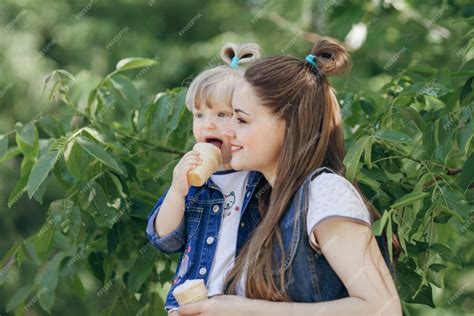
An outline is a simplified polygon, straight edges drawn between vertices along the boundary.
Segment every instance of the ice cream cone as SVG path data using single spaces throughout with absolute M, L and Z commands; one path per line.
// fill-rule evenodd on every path
M 202 159 L 202 164 L 197 166 L 189 172 L 187 176 L 189 184 L 196 187 L 202 186 L 213 173 L 217 171 L 222 162 L 222 157 L 221 152 L 219 148 L 209 143 L 196 143 L 192 149 L 200 152 L 200 156 L 203 160 Z
M 177 302 L 182 305 L 199 301 L 207 298 L 207 290 L 203 279 L 197 279 L 193 280 L 188 280 L 174 289 L 173 294 Z

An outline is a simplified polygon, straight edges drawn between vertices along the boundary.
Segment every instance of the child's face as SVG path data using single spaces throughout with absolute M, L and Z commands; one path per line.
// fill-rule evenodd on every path
M 232 107 L 224 104 L 215 104 L 212 109 L 206 106 L 201 106 L 200 109 L 193 108 L 193 133 L 197 142 L 205 142 L 210 143 L 220 148 L 222 155 L 222 160 L 223 164 L 227 164 L 231 161 L 230 144 L 229 137 L 224 135 L 224 132 L 228 127 L 231 121 L 232 113 Z

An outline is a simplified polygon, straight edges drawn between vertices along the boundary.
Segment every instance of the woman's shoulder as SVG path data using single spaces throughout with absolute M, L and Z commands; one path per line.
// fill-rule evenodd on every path
M 334 214 L 360 218 L 370 223 L 370 214 L 361 195 L 354 185 L 343 176 L 336 173 L 325 172 L 320 174 L 313 179 L 310 184 L 309 195 L 309 201 L 311 205 L 310 210 L 312 209 L 318 216 Z
M 349 190 L 359 195 L 353 184 L 343 176 L 335 172 L 330 169 L 327 169 L 332 171 L 330 172 L 322 172 L 311 179 L 311 190 L 336 190 L 338 191 L 343 190 Z

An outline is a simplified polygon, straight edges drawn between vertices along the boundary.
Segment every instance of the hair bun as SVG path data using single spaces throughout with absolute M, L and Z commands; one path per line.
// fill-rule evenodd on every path
M 325 37 L 315 43 L 311 51 L 312 55 L 316 56 L 318 68 L 319 71 L 326 75 L 335 75 L 350 71 L 352 64 L 350 56 L 343 44 L 336 40 L 331 38 Z
M 253 62 L 261 57 L 261 48 L 258 44 L 252 43 L 237 44 L 233 43 L 226 43 L 222 48 L 220 54 L 221 58 L 228 64 L 230 65 L 235 55 L 239 58 L 237 65 L 247 64 Z

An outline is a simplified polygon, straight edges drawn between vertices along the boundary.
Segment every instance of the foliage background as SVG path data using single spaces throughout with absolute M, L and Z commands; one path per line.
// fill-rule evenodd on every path
M 223 43 L 231 41 L 257 41 L 268 55 L 287 53 L 304 57 L 318 33 L 345 40 L 353 48 L 353 73 L 333 80 L 343 111 L 348 152 L 345 162 L 349 179 L 356 179 L 383 216 L 374 226 L 374 233 L 398 234 L 402 243 L 397 282 L 406 315 L 443 315 L 474 314 L 473 187 L 474 163 L 472 142 L 473 126 L 473 4 L 466 0 L 417 2 L 400 0 L 348 1 L 274 1 L 113 1 L 5 0 L 0 3 L 0 303 L 0 314 L 162 314 L 162 304 L 179 257 L 160 254 L 147 243 L 144 231 L 148 212 L 168 184 L 175 161 L 192 145 L 191 119 L 182 102 L 186 85 L 198 72 L 219 62 L 217 52 Z

